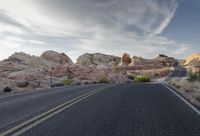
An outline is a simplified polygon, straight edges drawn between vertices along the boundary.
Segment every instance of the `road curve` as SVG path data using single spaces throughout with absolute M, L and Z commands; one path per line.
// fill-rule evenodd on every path
M 172 78 L 177 77 L 181 77 L 179 78 L 184 77 L 188 76 L 187 75 L 187 70 L 183 67 L 177 66 L 179 67 L 175 67 L 174 71 L 171 73 L 169 77 Z
M 123 85 L 116 85 L 110 88 L 106 89 L 88 97 L 87 98 L 75 103 L 74 104 L 48 119 L 41 121 L 41 123 L 35 126 L 31 127 L 20 135 L 25 136 L 93 136 L 198 136 L 200 133 L 200 116 L 195 112 L 187 105 L 173 93 L 161 84 L 125 84 Z

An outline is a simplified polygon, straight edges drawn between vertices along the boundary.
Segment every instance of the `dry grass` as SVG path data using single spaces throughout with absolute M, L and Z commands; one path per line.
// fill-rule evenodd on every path
M 133 73 L 137 75 L 141 75 L 146 76 L 153 78 L 156 78 L 163 77 L 169 74 L 170 70 L 170 68 L 166 67 L 168 68 L 155 69 L 141 70 L 135 70 L 129 71 L 129 73 Z
M 171 86 L 172 85 L 177 88 L 179 92 L 189 100 L 196 105 L 200 107 L 200 82 L 198 81 L 190 82 L 186 79 L 188 78 L 182 78 L 181 80 L 173 79 L 168 82 Z

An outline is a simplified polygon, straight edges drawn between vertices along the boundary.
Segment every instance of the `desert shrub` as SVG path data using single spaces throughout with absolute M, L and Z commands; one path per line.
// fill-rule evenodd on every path
M 109 83 L 108 78 L 107 80 L 106 76 L 102 76 L 98 79 L 99 83 Z
M 20 81 L 16 83 L 16 86 L 20 88 L 23 88 L 28 87 L 29 83 L 28 81 Z
M 95 81 L 93 81 L 92 84 L 97 84 L 97 82 Z
M 60 82 L 56 83 L 55 83 L 51 86 L 54 87 L 60 87 L 66 85 L 64 83 Z
M 11 92 L 13 90 L 9 87 L 5 87 L 3 90 L 3 92 L 7 93 L 5 92 Z
M 147 82 L 151 81 L 150 77 L 141 75 L 130 74 L 129 73 L 128 78 L 135 82 Z
M 65 86 L 66 85 L 70 85 L 74 82 L 73 81 L 72 79 L 65 79 L 63 81 Z
M 146 76 L 144 76 L 138 75 L 137 77 L 136 75 L 134 81 L 137 82 L 150 82 L 151 81 L 150 77 Z
M 200 101 L 200 96 L 199 96 L 195 98 L 199 103 Z
M 81 82 L 77 82 L 76 85 L 81 85 Z
M 86 84 L 86 85 L 90 83 L 86 81 L 86 82 L 83 83 Z
M 133 74 L 129 74 L 128 77 L 129 79 L 134 80 L 135 80 L 135 75 Z
M 190 71 L 188 75 L 188 79 L 187 80 L 191 82 L 196 81 L 200 81 L 200 71 L 195 73 L 193 73 Z
M 186 91 L 184 92 L 189 93 L 194 91 L 194 90 L 190 88 L 189 90 L 189 88 L 184 90 Z M 183 87 L 183 89 L 184 89 L 184 88 Z

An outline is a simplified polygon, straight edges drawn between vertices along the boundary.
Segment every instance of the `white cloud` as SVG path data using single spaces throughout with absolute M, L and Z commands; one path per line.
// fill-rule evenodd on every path
M 155 31 L 153 34 L 153 35 L 157 35 L 162 33 L 166 28 L 169 24 L 173 18 L 175 14 L 178 7 L 178 3 L 175 1 L 174 0 L 174 5 L 171 10 L 169 10 L 166 16 L 163 20 L 160 25 Z
M 74 58 L 82 53 L 89 52 L 101 52 L 116 55 L 120 55 L 124 52 L 127 52 L 133 55 L 142 55 L 148 57 L 161 52 L 168 53 L 170 48 L 177 48 L 180 44 L 175 41 L 159 35 L 165 30 L 175 15 L 178 4 L 175 0 L 116 0 L 57 0 L 0 0 L 0 12 L 4 13 L 8 18 L 12 18 L 13 25 L 4 23 L 6 27 L 0 28 L 0 32 L 1 44 L 5 47 L 14 48 L 25 51 L 32 54 L 43 51 L 47 49 L 54 49 L 58 51 L 65 51 Z M 21 39 L 23 41 L 8 39 L 6 39 L 7 35 L 11 35 Z M 9 32 L 12 34 L 5 34 L 5 32 Z
M 36 40 L 30 40 L 29 42 L 33 44 L 45 44 L 45 42 Z
M 6 24 L 2 23 L 0 23 L 0 27 L 1 25 L 0 29 L 0 33 L 6 32 L 10 32 L 19 34 L 23 34 L 25 32 L 23 30 L 18 27 Z
M 189 45 L 183 44 L 181 44 L 181 46 L 172 52 L 174 53 L 172 54 L 179 55 L 185 52 L 190 52 L 190 50 L 191 50 Z
M 25 42 L 26 41 L 20 38 L 8 36 L 9 37 L 6 37 L 2 40 L 0 41 L 0 45 L 4 47 L 11 48 L 18 48 L 22 46 Z

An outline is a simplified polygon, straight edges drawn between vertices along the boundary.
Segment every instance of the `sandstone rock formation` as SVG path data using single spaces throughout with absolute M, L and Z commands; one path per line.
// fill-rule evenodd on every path
M 136 68 L 133 72 L 147 75 L 151 77 L 158 77 L 166 75 L 168 73 L 168 69 L 175 61 L 175 59 L 168 57 L 164 55 L 160 55 L 153 59 L 146 59 L 139 57 L 134 57 L 130 58 L 129 54 L 123 54 L 122 58 L 110 55 L 100 54 L 101 53 L 89 54 L 87 53 L 82 55 L 77 59 L 77 63 L 73 64 L 71 60 L 66 54 L 62 53 L 58 53 L 54 51 L 46 51 L 39 57 L 30 55 L 22 52 L 14 54 L 7 59 L 0 61 L 0 89 L 4 86 L 9 86 L 15 90 L 25 90 L 41 88 L 45 88 L 50 86 L 50 76 L 54 83 L 62 84 L 68 79 L 73 80 L 73 84 L 92 83 L 106 82 L 115 83 L 123 83 L 129 81 L 125 71 L 116 68 L 123 66 L 123 68 Z M 155 69 L 159 68 L 160 70 Z
M 59 53 L 52 51 L 45 51 L 41 56 L 41 57 L 32 56 L 28 54 L 20 52 L 19 53 L 15 53 L 8 58 L 0 62 L 0 86 L 4 86 L 6 85 L 12 87 L 12 89 L 21 89 L 19 90 L 26 88 L 39 88 L 48 87 L 49 85 L 49 80 L 50 70 L 54 68 L 55 66 L 55 70 L 56 76 L 53 77 L 55 82 L 60 80 L 58 74 L 66 74 L 67 69 L 62 69 L 58 72 L 58 67 L 64 66 L 71 65 L 73 64 L 71 60 L 68 56 L 63 53 Z
M 121 60 L 120 66 L 128 66 L 132 61 L 130 55 L 126 53 L 124 53 Z
M 65 54 L 63 53 L 58 53 L 54 51 L 47 51 L 43 53 L 40 57 L 44 59 L 45 60 L 46 60 L 56 63 L 60 64 L 64 64 L 68 63 L 69 64 L 73 64 L 72 60 Z
M 176 63 L 176 59 L 172 58 L 162 54 L 158 55 L 159 56 L 153 59 L 146 59 L 141 57 L 133 56 L 130 60 L 130 56 L 128 54 L 124 54 L 122 57 L 122 60 L 120 64 L 117 68 L 117 70 L 127 71 L 128 73 L 132 73 L 138 75 L 143 75 L 148 76 L 152 78 L 157 78 L 165 76 L 170 72 L 170 67 L 174 65 Z
M 196 63 L 200 63 L 200 53 L 195 53 L 197 54 L 193 54 L 185 58 L 185 62 L 184 65 L 189 65 L 187 64 L 191 65 Z
M 185 63 L 184 64 L 188 70 L 188 71 L 195 72 L 193 73 L 200 71 L 200 53 L 195 53 L 197 54 L 193 54 L 185 58 L 184 62 L 185 60 Z
M 153 68 L 165 67 L 169 67 L 173 65 L 176 61 L 175 59 L 161 54 L 157 57 L 153 59 L 146 59 L 141 57 L 133 56 L 131 59 L 129 55 L 125 53 L 122 57 L 122 60 L 119 66 L 136 67 L 142 68 L 140 67 L 142 67 L 146 69 Z
M 112 68 L 102 66 L 102 65 L 97 66 L 93 65 L 88 66 L 86 65 L 80 65 L 79 64 L 75 65 L 69 66 L 69 70 L 71 74 L 69 75 L 75 80 L 73 81 L 80 82 L 86 82 L 90 83 L 94 82 L 98 83 L 103 78 L 109 82 L 114 83 L 123 83 L 129 80 L 126 75 L 125 75 L 120 72 L 113 71 Z
M 73 80 L 74 84 L 79 83 L 90 83 L 94 82 L 96 83 L 101 81 L 101 79 L 114 83 L 120 83 L 125 82 L 129 80 L 126 76 L 120 72 L 115 72 L 111 66 L 114 62 L 120 62 L 120 58 L 113 56 L 101 54 L 94 54 L 88 56 L 92 56 L 91 59 L 87 59 L 85 60 L 84 55 L 80 62 L 82 64 L 89 64 L 87 65 L 73 64 L 71 60 L 68 56 L 63 53 L 59 53 L 52 51 L 45 51 L 40 57 L 34 56 L 29 55 L 21 52 L 20 53 L 16 53 L 11 56 L 3 61 L 0 61 L 0 88 L 5 86 L 9 86 L 15 90 L 26 90 L 33 89 L 50 87 L 50 74 L 54 83 L 61 83 L 68 78 Z M 90 58 L 87 56 L 86 54 L 86 58 Z
M 97 53 L 93 54 L 85 53 L 87 54 L 84 54 L 78 57 L 77 62 L 77 64 L 84 65 L 99 65 L 112 66 L 113 62 L 117 63 L 116 64 L 116 65 L 120 62 L 121 58 L 116 56 L 109 55 Z
M 17 52 L 19 53 L 15 53 L 9 57 L 9 58 L 4 60 L 4 62 L 21 63 L 27 63 L 31 58 L 32 60 L 32 56 L 28 54 L 21 52 Z

